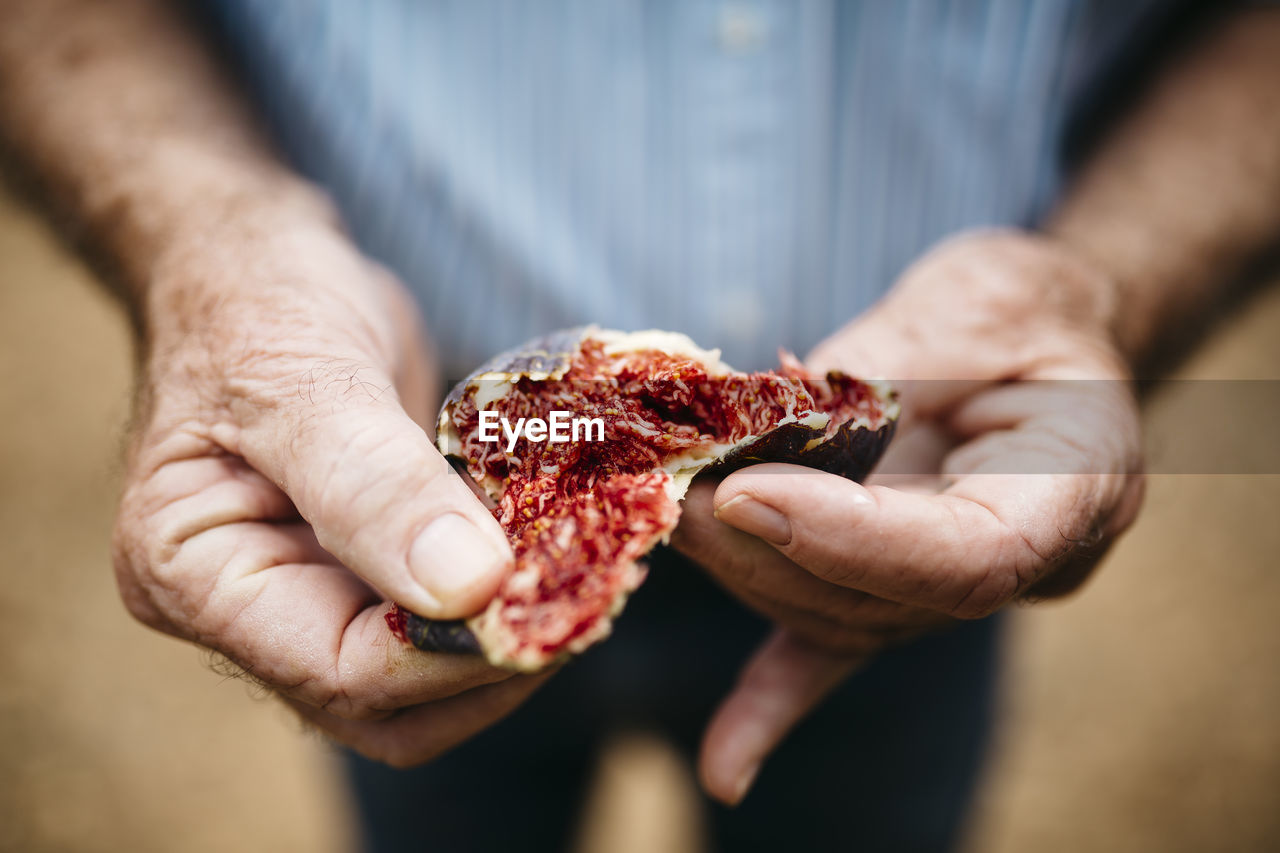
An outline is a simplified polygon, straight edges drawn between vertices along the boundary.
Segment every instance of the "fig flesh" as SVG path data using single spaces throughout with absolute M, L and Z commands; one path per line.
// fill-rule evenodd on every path
M 398 637 L 424 650 L 481 653 L 497 666 L 531 672 L 583 651 L 608 635 L 629 594 L 645 579 L 642 557 L 675 530 L 681 501 L 694 475 L 707 470 L 723 473 L 765 461 L 795 463 L 860 481 L 871 470 L 892 437 L 898 412 L 895 394 L 884 384 L 835 374 L 813 378 L 786 352 L 778 372 L 738 373 L 682 335 L 656 331 L 625 333 L 591 326 L 557 332 L 493 358 L 451 390 L 439 416 L 436 443 L 496 502 L 494 513 L 512 543 L 516 565 L 484 612 L 462 622 L 431 621 L 394 607 L 386 619 Z M 601 426 L 594 441 L 590 425 L 571 440 L 556 441 L 544 431 L 516 434 L 509 425 L 551 420 L 556 411 Z M 495 441 L 493 422 L 500 418 L 506 426 Z

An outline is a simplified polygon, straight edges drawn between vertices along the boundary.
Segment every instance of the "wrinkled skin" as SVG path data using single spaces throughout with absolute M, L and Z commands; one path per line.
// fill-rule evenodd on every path
M 501 579 L 503 558 L 496 530 L 449 537 L 451 565 L 471 567 L 424 585 L 409 582 L 408 566 L 442 565 L 436 549 L 409 546 L 419 526 L 445 508 L 481 527 L 477 510 L 453 489 L 409 427 L 427 414 L 418 398 L 426 383 L 401 298 L 323 229 L 270 223 L 262 234 L 226 226 L 280 200 L 282 169 L 196 41 L 159 3 L 40 2 L 2 4 L 3 117 L 12 147 L 132 287 L 145 292 L 145 381 L 114 544 L 117 573 L 128 608 L 149 625 L 220 649 L 362 751 L 401 764 L 425 759 L 511 708 L 530 687 L 470 661 L 386 649 L 373 589 L 431 617 L 466 615 Z M 1104 278 L 1041 239 L 984 234 L 950 244 L 920 263 L 880 307 L 811 354 L 811 364 L 894 376 L 1123 375 L 1110 334 L 1120 324 L 1127 353 L 1140 358 L 1276 241 L 1280 178 L 1275 81 L 1280 20 L 1270 8 L 1237 12 L 1161 74 L 1082 168 L 1050 227 L 1124 280 L 1125 321 L 1116 318 Z M 1034 417 L 1025 390 L 991 388 L 951 400 L 918 399 L 914 419 L 958 447 L 935 465 L 920 451 L 921 471 L 945 475 L 932 494 L 908 492 L 902 479 L 861 488 L 808 476 L 822 510 L 798 514 L 798 481 L 759 469 L 736 474 L 702 499 L 740 529 L 785 531 L 779 544 L 727 561 L 727 528 L 691 511 L 683 540 L 729 587 L 774 610 L 783 633 L 761 652 L 708 734 L 701 773 L 716 796 L 733 800 L 786 728 L 879 643 L 847 609 L 840 632 L 811 617 L 822 605 L 802 600 L 783 613 L 778 577 L 788 571 L 842 588 L 899 604 L 903 632 L 920 619 L 978 616 L 1026 591 L 1047 595 L 1072 588 L 1134 515 L 1141 495 L 1132 400 L 1120 390 L 1066 409 L 1078 419 Z M 1077 473 L 1016 479 L 989 469 L 1010 448 L 1079 463 Z M 740 501 L 743 494 L 782 512 L 786 525 Z M 412 476 L 390 470 L 389 457 L 408 452 Z M 184 253 L 172 243 L 184 238 L 205 247 Z
M 216 649 L 283 696 L 305 719 L 366 755 L 400 766 L 424 762 L 506 715 L 548 676 L 512 676 L 472 656 L 425 654 L 394 641 L 383 622 L 387 598 L 434 619 L 462 618 L 481 609 L 510 567 L 510 552 L 496 523 L 419 427 L 433 415 L 430 362 L 401 285 L 357 255 L 337 232 L 311 224 L 239 223 L 199 244 L 242 247 L 233 253 L 173 252 L 157 268 L 144 310 L 146 339 L 139 407 L 113 545 L 119 583 L 129 611 L 151 626 Z M 938 386 L 961 396 L 929 396 L 930 387 L 904 386 L 904 428 L 888 468 L 911 464 L 926 476 L 886 478 L 863 487 L 834 476 L 787 466 L 758 466 L 693 489 L 676 542 L 724 585 L 779 624 L 709 727 L 700 761 L 704 786 L 723 801 L 740 800 L 761 762 L 797 720 L 879 647 L 950 620 L 983 616 L 1025 592 L 1050 594 L 1071 588 L 1134 515 L 1141 493 L 1135 403 L 1119 382 L 1109 395 L 1064 401 L 1070 418 L 1022 388 L 990 385 Z M 882 304 L 811 353 L 810 368 L 893 378 L 1123 378 L 1126 374 L 1108 336 L 1108 283 L 1040 238 L 987 232 L 947 243 L 909 271 Z M 982 473 L 1015 451 L 1052 455 L 1065 474 L 1031 476 Z M 430 521 L 444 517 L 454 526 L 445 540 L 414 547 Z M 738 500 L 743 495 L 782 514 L 786 531 Z
M 877 476 L 864 485 L 792 465 L 760 465 L 693 489 L 674 543 L 745 603 L 775 621 L 778 630 L 756 654 L 712 721 L 704 740 L 700 770 L 707 791 L 730 803 L 742 799 L 764 759 L 796 721 L 879 649 L 955 619 L 983 618 L 1019 597 L 1061 595 L 1077 587 L 1136 514 L 1142 495 L 1140 436 L 1136 402 L 1112 336 L 1112 283 L 1046 238 L 1009 231 L 982 231 L 946 241 L 911 267 L 880 304 L 818 346 L 806 359 L 810 369 L 897 380 L 905 405 L 900 431 Z M 1011 385 L 1009 380 L 1108 380 Z
M 389 598 L 418 612 L 451 619 L 481 609 L 510 567 L 511 554 L 497 523 L 437 451 L 421 427 L 435 414 L 431 364 L 413 319 L 417 311 L 398 282 L 359 256 L 338 230 L 313 223 L 232 221 L 188 251 L 170 254 L 155 271 L 144 310 L 145 346 L 139 404 L 113 543 L 118 582 L 129 611 L 153 628 L 211 647 L 281 695 L 306 720 L 369 756 L 400 766 L 423 762 L 500 718 L 528 695 L 542 678 L 513 677 L 475 657 L 421 653 L 392 639 L 383 619 Z M 444 518 L 444 534 L 433 540 L 427 524 Z

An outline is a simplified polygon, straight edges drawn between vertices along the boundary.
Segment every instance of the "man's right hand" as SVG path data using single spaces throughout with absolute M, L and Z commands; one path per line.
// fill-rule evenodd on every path
M 144 347 L 139 402 L 113 544 L 117 578 L 129 612 L 152 627 L 214 649 L 281 694 L 306 720 L 370 757 L 400 766 L 424 762 L 502 717 L 533 691 L 542 678 L 511 676 L 474 657 L 422 653 L 395 640 L 384 622 L 388 599 L 427 617 L 459 618 L 482 609 L 511 565 L 512 555 L 499 525 L 434 447 L 422 428 L 434 406 L 433 376 L 411 301 L 398 281 L 364 259 L 333 226 L 312 220 L 256 221 L 246 216 L 164 255 L 154 268 L 141 309 Z

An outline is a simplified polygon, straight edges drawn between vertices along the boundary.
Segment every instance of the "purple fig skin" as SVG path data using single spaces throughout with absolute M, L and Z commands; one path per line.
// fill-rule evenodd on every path
M 447 396 L 441 410 L 441 418 L 461 401 L 468 390 L 477 387 L 481 377 L 487 374 L 502 374 L 514 376 L 545 374 L 554 378 L 564 375 L 591 327 L 581 326 L 550 333 L 531 340 L 520 346 L 494 356 L 453 387 Z
M 793 464 L 823 471 L 860 482 L 868 475 L 892 439 L 897 420 L 890 420 L 875 431 L 852 421 L 841 425 L 835 433 L 808 449 L 806 445 L 825 434 L 825 430 L 796 423 L 787 424 L 767 432 L 749 443 L 736 447 L 701 473 L 722 476 L 748 466 L 770 462 Z
M 463 620 L 429 620 L 411 613 L 406 613 L 403 625 L 406 639 L 414 646 L 423 651 L 452 653 L 481 654 L 482 650 L 477 638 Z
M 860 482 L 870 473 L 893 437 L 897 419 L 893 417 L 875 430 L 851 421 L 843 424 L 828 437 L 825 429 L 798 423 L 785 424 L 733 449 L 698 474 L 720 477 L 749 466 L 769 462 L 789 463 L 820 470 Z M 584 326 L 553 332 L 493 357 L 450 390 L 441 411 L 440 420 L 442 424 L 449 411 L 487 374 L 563 376 L 591 327 Z M 464 620 L 432 621 L 405 611 L 403 624 L 405 636 L 417 649 L 433 652 L 483 654 L 481 645 Z M 809 447 L 815 438 L 822 440 Z

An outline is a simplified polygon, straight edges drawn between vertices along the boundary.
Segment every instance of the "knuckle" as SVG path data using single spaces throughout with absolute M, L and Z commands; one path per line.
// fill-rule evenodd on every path
M 137 621 L 151 628 L 173 634 L 169 623 L 151 597 L 141 585 L 130 581 L 120 580 L 117 585 L 121 600 L 127 612 Z
M 356 722 L 377 721 L 393 715 L 395 703 L 363 683 L 363 675 L 343 675 L 345 669 L 340 658 L 332 667 L 310 675 L 296 691 L 325 712 L 341 719 Z
M 356 718 L 349 714 L 349 703 L 332 671 L 311 671 L 300 678 L 284 679 L 272 679 L 281 692 L 299 702 L 313 707 L 324 713 L 343 720 L 352 720 Z
M 111 532 L 110 549 L 113 566 L 118 581 L 123 582 L 135 579 L 137 575 L 135 556 L 135 537 L 131 519 L 126 519 L 127 507 L 121 506 Z
M 121 600 L 129 614 L 144 625 L 160 630 L 168 630 L 168 623 L 146 586 L 148 559 L 148 548 L 138 530 L 139 521 L 133 512 L 130 503 L 123 500 L 111 533 L 110 548 L 113 570 Z

